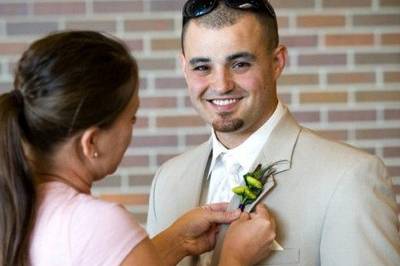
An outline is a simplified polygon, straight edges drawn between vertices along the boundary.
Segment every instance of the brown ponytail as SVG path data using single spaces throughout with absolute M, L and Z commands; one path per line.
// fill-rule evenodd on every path
M 28 252 L 28 233 L 31 223 L 35 199 L 35 191 L 33 183 L 33 178 L 26 161 L 23 149 L 22 142 L 23 136 L 20 123 L 23 119 L 22 114 L 23 103 L 19 91 L 14 90 L 10 93 L 4 94 L 0 96 L 0 205 L 0 264 L 3 266 L 18 266 L 27 264 Z

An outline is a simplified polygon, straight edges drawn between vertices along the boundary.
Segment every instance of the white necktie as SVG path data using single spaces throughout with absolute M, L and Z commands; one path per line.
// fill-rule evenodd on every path
M 224 154 L 222 158 L 223 163 L 227 173 L 229 175 L 229 179 L 231 179 L 232 183 L 233 184 L 238 185 L 242 184 L 240 183 L 242 182 L 240 173 L 242 169 L 242 166 L 234 159 L 232 155 L 228 154 Z
M 210 186 L 208 192 L 207 203 L 224 202 L 230 202 L 233 195 L 232 189 L 242 183 L 243 168 L 234 159 L 230 154 L 222 153 L 218 156 L 215 168 L 212 170 Z

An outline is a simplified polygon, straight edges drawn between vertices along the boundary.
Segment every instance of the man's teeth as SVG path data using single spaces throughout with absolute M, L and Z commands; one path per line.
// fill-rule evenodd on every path
M 234 103 L 238 101 L 238 99 L 214 99 L 216 100 L 212 100 L 212 103 L 216 105 L 222 106 L 227 105 Z

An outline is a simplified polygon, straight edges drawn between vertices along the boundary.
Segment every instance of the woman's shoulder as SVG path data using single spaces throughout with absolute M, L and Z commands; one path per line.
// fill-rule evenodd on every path
M 81 239 L 86 237 L 88 241 L 96 235 L 99 237 L 106 232 L 112 232 L 116 235 L 120 234 L 122 235 L 126 234 L 140 238 L 146 234 L 143 228 L 126 208 L 120 204 L 103 200 L 92 195 L 79 192 L 73 188 L 65 184 L 57 182 L 52 182 L 39 187 L 39 193 L 40 203 L 37 215 L 38 220 L 44 220 L 46 224 L 53 224 L 64 231 L 68 231 L 71 237 Z
M 119 204 L 103 200 L 88 194 L 79 193 L 72 198 L 74 208 L 71 214 L 69 229 L 71 252 L 72 257 L 76 259 L 76 264 L 83 265 L 116 265 L 120 264 L 127 254 L 140 242 L 147 237 L 147 234 L 142 226 L 138 223 L 130 212 L 123 206 Z
M 115 203 L 105 201 L 88 194 L 80 193 L 67 185 L 56 183 L 51 183 L 39 186 L 38 191 L 40 203 L 37 213 L 34 231 L 32 237 L 31 252 L 32 260 L 40 262 L 54 258 L 58 258 L 69 265 L 119 265 L 130 251 L 147 236 L 145 230 L 123 206 Z

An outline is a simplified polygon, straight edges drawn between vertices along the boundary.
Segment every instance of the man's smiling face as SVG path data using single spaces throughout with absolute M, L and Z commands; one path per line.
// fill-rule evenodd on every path
M 189 22 L 184 42 L 185 49 L 181 59 L 192 103 L 204 120 L 212 125 L 217 134 L 230 133 L 242 135 L 249 135 L 260 127 L 269 117 L 276 107 L 277 98 L 276 93 L 276 80 L 280 73 L 276 68 L 274 51 L 268 53 L 264 30 L 255 16 L 248 14 L 242 17 L 233 25 L 217 29 L 206 27 L 193 21 Z

